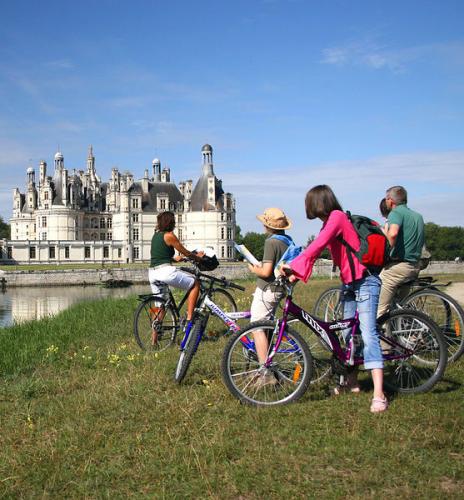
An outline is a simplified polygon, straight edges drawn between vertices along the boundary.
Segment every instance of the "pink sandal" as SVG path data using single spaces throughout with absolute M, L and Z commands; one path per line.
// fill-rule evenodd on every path
M 370 410 L 372 413 L 378 413 L 386 411 L 388 407 L 388 400 L 385 398 L 373 398 L 372 401 L 371 405 Z

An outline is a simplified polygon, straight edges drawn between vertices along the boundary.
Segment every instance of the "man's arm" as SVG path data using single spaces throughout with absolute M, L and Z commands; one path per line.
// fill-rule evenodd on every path
M 396 241 L 400 228 L 401 227 L 397 224 L 389 224 L 387 223 L 382 229 L 389 242 L 390 246 L 393 248 L 395 245 Z

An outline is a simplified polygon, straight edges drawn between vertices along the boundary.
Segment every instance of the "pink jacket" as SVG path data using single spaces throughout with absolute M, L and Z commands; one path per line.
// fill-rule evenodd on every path
M 348 258 L 346 247 L 335 238 L 339 235 L 352 247 L 357 251 L 360 246 L 360 242 L 356 232 L 346 214 L 339 210 L 334 210 L 330 214 L 316 239 L 296 258 L 291 262 L 290 266 L 296 277 L 307 282 L 311 275 L 314 263 L 324 249 L 328 247 L 332 256 L 333 261 L 340 269 L 341 281 L 346 284 L 352 282 L 353 280 Z M 356 256 L 353 256 L 355 275 L 355 280 L 362 278 L 366 267 L 360 263 Z

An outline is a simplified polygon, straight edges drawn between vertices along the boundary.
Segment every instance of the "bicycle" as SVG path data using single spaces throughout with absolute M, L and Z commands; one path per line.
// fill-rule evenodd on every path
M 184 268 L 180 268 L 184 271 L 188 272 L 210 283 L 202 288 L 192 320 L 192 326 L 190 330 L 186 330 L 180 345 L 180 353 L 174 376 L 175 381 L 179 383 L 183 380 L 185 376 L 193 358 L 204 335 L 206 327 L 211 315 L 215 316 L 227 327 L 227 331 L 231 331 L 236 332 L 240 330 L 240 326 L 233 319 L 250 318 L 250 311 L 240 312 L 224 312 L 222 308 L 213 301 L 214 291 L 220 290 L 214 288 L 215 284 L 219 283 L 222 288 L 233 288 L 238 290 L 245 291 L 245 288 L 223 278 L 216 278 L 212 276 L 203 274 L 196 269 Z
M 437 287 L 446 287 L 451 283 L 439 284 L 431 277 L 421 277 L 404 283 L 399 288 L 393 302 L 392 308 L 412 308 L 422 312 L 431 317 L 441 329 L 447 344 L 448 352 L 448 362 L 457 361 L 464 352 L 464 311 L 457 301 Z M 321 294 L 314 307 L 313 312 L 316 316 L 327 321 L 337 319 L 343 316 L 343 306 L 341 300 L 341 287 L 334 287 L 328 289 Z M 405 292 L 412 287 L 413 291 L 405 296 Z
M 295 401 L 301 397 L 309 385 L 312 367 L 312 354 L 302 336 L 288 325 L 289 318 L 294 318 L 317 337 L 320 343 L 330 355 L 331 372 L 344 378 L 350 370 L 364 363 L 363 357 L 356 352 L 361 340 L 358 317 L 327 322 L 320 320 L 293 302 L 293 285 L 281 276 L 278 283 L 286 287 L 287 295 L 280 320 L 251 323 L 248 328 L 233 335 L 226 346 L 222 357 L 221 368 L 223 379 L 228 390 L 242 402 L 259 406 L 271 406 Z M 383 315 L 378 321 L 378 329 L 384 360 L 384 383 L 386 388 L 392 391 L 404 393 L 424 392 L 431 389 L 441 378 L 445 370 L 447 359 L 446 345 L 438 326 L 423 313 L 410 309 L 401 309 Z M 264 330 L 269 340 L 268 358 L 263 366 L 259 364 L 252 335 L 255 330 Z M 264 386 L 256 382 L 264 375 L 275 378 L 275 383 Z M 342 331 L 349 333 L 344 344 L 339 337 Z
M 162 299 L 158 295 L 150 294 L 138 295 L 140 303 L 135 311 L 133 329 L 136 342 L 143 351 L 162 351 L 175 343 L 179 332 L 184 326 L 186 322 L 186 307 L 189 290 L 185 293 L 179 302 L 177 302 L 170 288 L 163 282 L 155 282 L 162 290 L 167 288 L 168 300 Z M 219 286 L 209 292 L 214 301 L 220 305 L 221 309 L 231 312 L 237 312 L 236 302 L 231 294 Z M 205 292 L 208 275 L 203 275 L 197 266 L 193 263 L 195 271 L 194 273 L 200 281 L 200 296 Z M 217 337 L 224 333 L 222 329 L 223 322 L 213 322 L 210 325 L 212 337 Z M 182 268 L 191 272 L 190 268 Z M 222 283 L 221 279 L 216 282 Z

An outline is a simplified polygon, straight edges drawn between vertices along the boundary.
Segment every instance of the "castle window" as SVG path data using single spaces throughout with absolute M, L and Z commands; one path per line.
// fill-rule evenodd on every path
M 101 230 L 103 228 L 105 228 L 105 220 L 106 219 L 102 218 L 100 220 L 100 226 Z
M 49 259 L 55 259 L 55 248 L 56 247 L 53 246 L 49 247 Z
M 44 207 L 45 210 L 48 210 L 49 208 L 49 204 L 45 204 Z
M 165 210 L 166 206 L 166 200 L 162 199 L 161 201 L 160 199 L 160 208 L 161 210 Z
M 133 214 L 132 215 L 132 222 L 138 222 L 139 220 L 139 214 L 137 213 Z
M 139 230 L 138 228 L 134 228 L 133 231 L 133 239 L 134 241 L 138 241 L 139 239 Z
M 9 246 L 7 248 L 7 259 L 12 259 L 12 248 L 13 247 Z
M 228 228 L 227 231 L 227 238 L 228 240 L 232 239 L 232 228 Z
M 104 241 L 105 239 L 105 233 L 100 233 L 100 240 Z
M 105 258 L 109 258 L 109 248 L 108 246 L 104 246 L 103 249 L 103 257 Z
M 225 216 L 224 212 L 221 212 L 221 221 L 224 221 L 224 214 Z
M 178 223 L 181 223 L 182 221 L 182 216 L 180 213 L 178 216 Z
M 45 228 L 47 227 L 47 219 L 46 217 L 42 217 L 42 227 Z
M 224 227 L 221 227 L 221 239 L 224 239 L 225 237 L 225 231 Z
M 227 256 L 228 258 L 232 258 L 232 254 L 233 252 L 232 247 L 228 246 L 227 249 Z
M 107 240 L 112 240 L 112 232 L 108 232 L 107 235 Z
M 122 256 L 122 249 L 120 248 L 118 248 L 118 258 L 121 258 Z
M 132 208 L 137 209 L 139 208 L 139 203 L 137 202 L 139 202 L 138 198 L 134 198 L 133 200 L 132 198 Z
M 29 249 L 29 258 L 31 259 L 35 259 L 36 257 L 36 248 L 35 246 L 31 246 Z
M 224 246 L 221 246 L 221 257 L 224 258 L 225 256 L 225 251 Z
M 46 192 L 44 194 L 44 199 L 47 200 L 49 199 L 49 194 L 50 193 Z
M 133 259 L 139 259 L 139 247 L 133 247 Z
M 64 247 L 65 251 L 65 258 L 68 259 L 69 259 L 70 253 L 70 247 L 68 246 L 66 246 Z
M 85 246 L 84 249 L 84 258 L 88 259 L 89 257 L 90 259 L 90 246 Z
M 178 229 L 178 233 L 179 239 L 180 240 L 182 241 L 183 237 L 182 233 L 182 229 Z
M 42 240 L 47 240 L 47 232 L 42 232 Z
M 107 221 L 107 228 L 110 229 L 112 228 L 112 220 L 110 217 Z
M 232 216 L 231 213 L 228 213 L 227 216 L 227 221 L 231 221 L 232 220 Z

